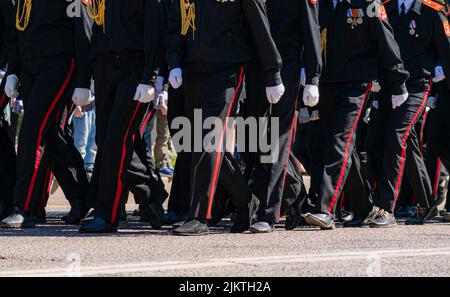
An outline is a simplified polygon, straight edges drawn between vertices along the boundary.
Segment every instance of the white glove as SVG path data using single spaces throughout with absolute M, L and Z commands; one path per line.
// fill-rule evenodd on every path
M 164 77 L 160 76 L 158 76 L 156 80 L 155 87 L 157 93 L 162 92 L 164 89 Z
M 182 84 L 183 82 L 182 73 L 182 69 L 180 68 L 175 68 L 170 71 L 169 77 L 169 81 L 171 85 L 174 89 L 178 89 Z
M 163 106 L 167 106 L 168 94 L 166 91 L 163 91 L 158 93 L 154 101 L 154 109 L 159 110 L 163 108 Z
M 311 119 L 310 120 L 310 116 L 308 108 L 301 108 L 299 111 L 299 124 L 304 124 L 308 123 Z
M 85 106 L 90 104 L 94 100 L 90 89 L 82 88 L 76 88 L 74 91 L 72 98 L 73 103 L 78 106 Z
M 155 88 L 152 86 L 143 84 L 139 84 L 137 88 L 135 96 L 134 95 L 134 100 L 143 103 L 148 103 L 154 100 L 155 98 Z
M 433 79 L 433 82 L 437 83 L 445 79 L 446 77 L 444 72 L 442 66 L 437 66 L 435 69 L 435 75 Z
M 300 80 L 300 84 L 301 86 L 305 86 L 306 84 L 306 75 L 305 68 L 303 68 L 301 69 Z
M 435 109 L 436 107 L 436 102 L 437 98 L 433 96 L 431 96 L 428 98 L 427 105 L 428 107 L 432 109 Z
M 316 106 L 319 102 L 319 90 L 317 86 L 313 85 L 306 85 L 303 94 L 303 101 L 306 107 L 307 106 L 312 107 Z
M 4 90 L 6 94 L 9 98 L 17 98 L 19 94 L 18 93 L 17 86 L 18 88 L 19 78 L 15 75 L 13 74 L 8 76 L 5 85 L 5 90 Z
M 380 92 L 381 88 L 380 84 L 376 81 L 373 81 L 372 84 L 371 92 L 373 93 L 377 93 Z
M 276 86 L 270 87 L 266 87 L 266 95 L 268 100 L 270 104 L 276 104 L 279 102 L 285 91 L 285 88 L 283 84 L 281 84 Z
M 392 105 L 393 109 L 397 109 L 396 108 L 401 106 L 402 104 L 406 102 L 409 96 L 409 94 L 407 93 L 400 95 L 393 95 L 391 101 L 392 99 Z

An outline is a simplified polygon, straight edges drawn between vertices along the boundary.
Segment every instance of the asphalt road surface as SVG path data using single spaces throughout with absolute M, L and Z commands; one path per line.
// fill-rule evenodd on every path
M 422 226 L 401 226 L 387 230 L 380 230 L 367 228 L 353 229 L 339 228 L 333 231 L 322 231 L 312 228 L 303 228 L 287 232 L 280 225 L 273 234 L 256 235 L 252 234 L 233 235 L 228 233 L 231 224 L 226 221 L 212 231 L 211 235 L 204 237 L 175 237 L 170 235 L 170 229 L 153 230 L 147 225 L 138 223 L 137 218 L 130 215 L 137 205 L 128 204 L 129 222 L 121 224 L 120 233 L 109 235 L 80 235 L 75 227 L 65 226 L 58 219 L 69 209 L 61 193 L 57 193 L 50 198 L 48 210 L 48 223 L 32 230 L 18 231 L 0 230 L 0 276 L 206 276 L 400 276 L 450 276 L 450 224 L 439 223 L 439 217 L 435 222 Z

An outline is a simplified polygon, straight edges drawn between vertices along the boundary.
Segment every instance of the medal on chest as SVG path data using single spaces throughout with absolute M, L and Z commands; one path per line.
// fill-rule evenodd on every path
M 415 36 L 416 38 L 420 36 L 419 35 L 415 33 L 417 32 L 416 31 L 417 25 L 415 20 L 411 20 L 409 26 L 409 33 L 411 36 Z
M 347 12 L 347 23 L 352 26 L 350 27 L 353 29 L 357 27 L 359 25 L 363 24 L 363 19 L 364 13 L 362 9 L 348 9 Z

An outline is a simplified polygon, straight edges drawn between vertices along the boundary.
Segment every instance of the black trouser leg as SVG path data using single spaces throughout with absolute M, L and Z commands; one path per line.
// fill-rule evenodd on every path
M 202 72 L 185 71 L 185 87 L 187 102 L 191 102 L 194 108 L 201 108 L 203 119 L 213 118 L 222 122 L 213 130 L 202 130 L 202 138 L 210 147 L 206 148 L 202 144 L 200 153 L 197 147 L 192 155 L 191 184 L 191 197 L 192 201 L 189 214 L 193 218 L 202 219 L 211 219 L 211 212 L 214 198 L 219 180 L 229 178 L 233 179 L 234 189 L 226 189 L 232 193 L 248 191 L 246 182 L 240 172 L 234 171 L 233 174 L 224 168 L 222 170 L 226 147 L 227 133 L 232 131 L 233 121 L 233 117 L 235 116 L 242 87 L 243 81 L 244 68 L 239 69 L 221 70 L 214 72 Z M 239 196 L 231 199 L 237 204 L 237 199 L 247 200 L 249 197 Z M 215 141 L 208 141 L 206 137 L 212 137 Z M 225 157 L 225 163 L 230 161 Z M 193 119 L 192 113 L 189 117 Z M 193 113 L 194 109 L 189 110 Z
M 379 180 L 379 184 L 375 196 L 375 205 L 392 212 L 395 210 L 395 206 L 402 183 L 404 173 L 408 176 L 418 203 L 421 207 L 428 207 L 432 192 L 431 185 L 421 152 L 419 139 L 414 126 L 424 111 L 428 97 L 430 86 L 427 81 L 421 80 L 408 81 L 407 86 L 410 95 L 407 101 L 401 106 L 394 110 L 391 109 L 388 116 L 385 134 L 385 145 L 383 159 L 383 177 Z M 385 98 L 386 102 L 391 99 Z
M 23 119 L 19 140 L 17 167 L 18 178 L 15 189 L 15 205 L 26 212 L 38 210 L 42 199 L 42 185 L 48 164 L 53 168 L 54 172 L 58 174 L 62 184 L 67 183 L 63 173 L 67 171 L 76 172 L 76 177 L 72 176 L 75 180 L 71 181 L 71 186 L 66 186 L 63 191 L 76 193 L 83 189 L 86 177 L 82 160 L 72 154 L 76 149 L 69 144 L 58 140 L 58 128 L 56 122 L 58 115 L 70 99 L 73 89 L 71 84 L 74 68 L 74 62 L 59 61 L 38 65 L 38 60 L 29 65 L 24 65 L 21 72 L 22 90 L 25 107 L 27 111 Z M 75 199 L 78 194 L 69 194 Z
M 265 162 L 260 159 L 267 154 L 262 153 L 259 147 L 257 153 L 253 154 L 254 165 L 253 175 L 250 180 L 251 189 L 260 201 L 260 206 L 258 212 L 258 220 L 267 222 L 271 224 L 278 222 L 280 217 L 281 206 L 289 164 L 289 157 L 291 153 L 295 135 L 295 129 L 297 125 L 297 120 L 295 114 L 299 90 L 299 73 L 298 68 L 294 65 L 285 65 L 282 71 L 282 78 L 286 88 L 286 92 L 278 103 L 270 106 L 266 99 L 265 90 L 265 86 L 259 65 L 249 65 L 246 75 L 246 86 L 247 94 L 246 105 L 248 117 L 255 117 L 257 121 L 260 118 L 267 116 L 278 119 L 279 126 L 277 144 L 267 143 L 277 150 L 278 154 L 277 158 L 271 162 Z M 267 127 L 260 127 L 259 130 L 263 129 Z
M 4 123 L 0 123 L 0 194 L 0 203 L 5 207 L 11 207 L 13 203 L 14 186 L 16 178 L 16 155 L 14 145 L 8 135 L 8 126 Z
M 319 191 L 319 203 L 316 207 L 317 211 L 321 213 L 333 215 L 338 201 L 352 164 L 352 155 L 354 150 L 356 138 L 356 131 L 359 120 L 363 114 L 364 107 L 370 90 L 371 85 L 359 83 L 351 83 L 349 84 L 324 85 L 321 92 L 322 96 L 320 111 L 321 122 L 322 131 L 326 137 L 324 151 L 324 166 Z
M 97 124 L 99 151 L 101 157 L 95 165 L 96 180 L 91 189 L 90 198 L 94 194 L 95 208 L 95 215 L 117 226 L 119 219 L 118 213 L 120 209 L 120 204 L 127 192 L 125 185 L 128 167 L 133 158 L 134 146 L 134 139 L 137 135 L 141 124 L 148 108 L 148 104 L 143 104 L 137 101 L 133 100 L 142 72 L 143 61 L 141 57 L 120 57 L 112 56 L 97 56 L 94 74 L 97 110 Z

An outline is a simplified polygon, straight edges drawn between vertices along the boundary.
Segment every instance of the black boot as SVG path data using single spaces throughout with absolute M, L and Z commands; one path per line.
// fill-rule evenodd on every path
M 333 218 L 330 215 L 321 213 L 316 213 L 318 214 L 306 214 L 305 217 L 306 222 L 310 225 L 319 227 L 323 230 L 332 230 L 336 228 L 335 225 Z
M 431 219 L 437 216 L 438 212 L 437 206 L 433 206 L 430 208 L 425 208 L 417 207 L 416 210 L 415 214 L 411 217 L 404 223 L 407 225 L 423 225 L 426 221 Z
M 113 233 L 117 232 L 117 227 L 111 223 L 107 222 L 101 218 L 98 217 L 86 224 L 81 226 L 79 230 L 80 233 Z
M 187 222 L 181 226 L 172 231 L 173 236 L 174 235 L 181 236 L 200 236 L 209 234 L 209 229 L 207 225 L 206 224 L 195 219 L 192 219 Z
M 69 225 L 76 225 L 80 224 L 81 220 L 83 220 L 87 214 L 89 210 L 84 204 L 84 201 L 78 199 L 71 202 L 71 210 L 65 216 L 60 219 Z
M 245 206 L 237 210 L 237 211 L 234 223 L 230 231 L 230 233 L 242 233 L 248 230 L 249 230 L 251 224 L 254 216 L 258 210 L 260 202 L 259 201 L 255 196 L 253 196 L 250 202 Z
M 1 222 L 1 228 L 14 229 L 31 228 L 35 228 L 35 223 L 31 215 L 22 211 L 21 209 L 17 208 L 15 208 L 13 212 L 6 218 Z
M 300 226 L 304 226 L 307 225 L 306 221 L 303 215 L 290 215 L 286 217 L 285 224 L 285 230 L 289 231 L 294 229 Z
M 394 214 L 386 211 L 384 209 L 380 209 L 377 214 L 375 219 L 371 221 L 372 222 L 368 225 L 372 228 L 391 228 L 397 226 L 396 220 Z

